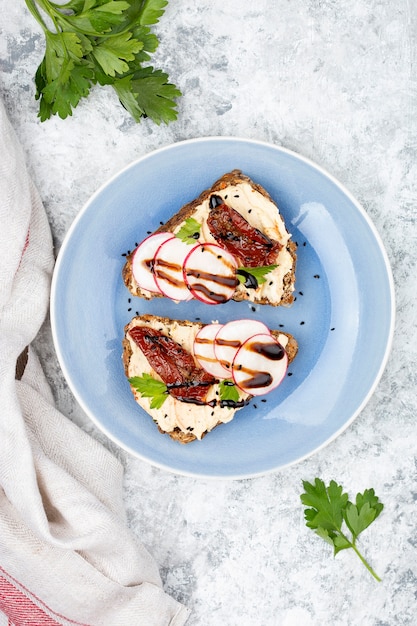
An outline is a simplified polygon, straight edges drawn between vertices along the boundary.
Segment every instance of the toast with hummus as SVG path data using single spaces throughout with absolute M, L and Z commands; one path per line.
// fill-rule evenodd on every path
M 197 322 L 175 320 L 150 314 L 134 317 L 126 326 L 123 342 L 123 364 L 135 401 L 152 417 L 160 432 L 168 434 L 171 438 L 184 444 L 202 438 L 217 426 L 231 421 L 238 410 L 247 404 L 256 395 L 267 393 L 280 384 L 286 373 L 287 366 L 295 358 L 298 348 L 297 342 L 292 335 L 274 330 L 269 331 L 262 323 L 255 320 L 238 320 L 224 324 L 204 324 Z
M 132 294 L 148 299 L 164 296 L 177 300 L 199 299 L 209 304 L 218 304 L 231 299 L 275 306 L 292 304 L 295 279 L 296 255 L 296 245 L 292 240 L 277 206 L 267 191 L 237 169 L 225 174 L 197 198 L 183 206 L 180 210 L 128 254 L 123 270 L 124 283 Z

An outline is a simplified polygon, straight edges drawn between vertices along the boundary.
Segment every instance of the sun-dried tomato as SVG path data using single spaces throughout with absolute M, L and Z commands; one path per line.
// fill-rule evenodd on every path
M 279 242 L 272 239 L 250 224 L 238 211 L 223 203 L 219 196 L 212 196 L 213 201 L 210 202 L 210 209 L 207 223 L 211 233 L 218 243 L 241 260 L 243 266 L 249 267 L 257 267 L 270 265 L 276 262 L 277 255 L 282 246 Z
M 187 402 L 204 403 L 209 387 L 218 381 L 201 368 L 197 366 L 192 355 L 178 343 L 163 333 L 150 327 L 135 327 L 130 330 L 130 335 L 135 342 L 142 351 L 151 367 L 161 378 L 166 385 L 170 394 L 179 400 Z

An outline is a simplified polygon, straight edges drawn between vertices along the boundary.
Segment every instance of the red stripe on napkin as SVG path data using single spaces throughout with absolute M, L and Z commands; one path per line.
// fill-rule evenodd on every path
M 23 257 L 29 245 L 30 241 L 30 229 L 28 229 L 23 247 L 18 267 L 16 271 L 16 274 L 19 269 L 21 265 Z
M 38 598 L 0 567 L 0 610 L 8 617 L 10 626 L 59 626 L 63 624 L 67 625 L 72 624 L 76 626 L 88 626 L 65 617 L 57 613 L 48 607 L 43 601 Z M 53 618 L 54 614 L 60 622 Z
M 26 236 L 24 246 L 22 252 L 22 256 L 21 254 L 22 258 L 24 254 L 29 245 L 30 237 L 30 230 L 28 230 Z

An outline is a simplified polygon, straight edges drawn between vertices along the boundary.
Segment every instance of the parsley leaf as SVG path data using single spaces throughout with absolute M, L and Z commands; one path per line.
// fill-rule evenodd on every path
M 168 396 L 168 391 L 167 386 L 163 382 L 152 377 L 150 374 L 145 373 L 141 376 L 137 376 L 129 378 L 129 382 L 132 386 L 137 391 L 144 397 L 151 398 L 150 409 L 160 409 Z
M 227 401 L 238 402 L 240 397 L 239 392 L 234 383 L 229 379 L 225 379 L 227 380 L 222 380 L 219 384 L 219 393 L 220 401 Z M 232 409 L 232 406 L 228 407 Z
M 106 74 L 114 77 L 116 73 L 121 74 L 129 70 L 129 66 L 127 62 L 135 60 L 135 53 L 139 52 L 143 47 L 143 43 L 132 39 L 132 32 L 125 32 L 111 38 L 107 38 L 97 44 L 93 50 L 92 53 Z
M 155 70 L 151 67 L 146 67 L 133 73 L 131 84 L 132 90 L 137 102 L 145 117 L 150 117 L 158 126 L 161 122 L 168 123 L 177 119 L 177 113 L 175 107 L 175 99 L 181 95 L 179 90 L 173 85 L 168 82 L 168 75 L 161 70 Z
M 45 37 L 45 54 L 35 75 L 36 97 L 39 102 L 39 116 L 42 122 L 57 113 L 62 119 L 70 116 L 82 97 L 88 96 L 91 87 L 97 84 L 112 86 L 122 104 L 137 122 L 147 116 L 157 124 L 172 122 L 177 118 L 176 100 L 182 94 L 169 80 L 168 75 L 161 70 L 141 64 L 149 61 L 159 42 L 157 38 L 150 30 L 149 26 L 157 23 L 167 4 L 167 0 L 70 0 L 61 6 L 50 0 L 25 0 L 28 9 L 43 29 Z M 49 18 L 47 24 L 44 15 Z
M 240 282 L 244 284 L 247 280 L 247 276 L 244 275 L 249 274 L 255 278 L 258 285 L 265 284 L 266 280 L 265 276 L 279 266 L 275 264 L 275 265 L 262 266 L 256 267 L 238 267 L 237 277 Z
M 375 494 L 373 489 L 365 490 L 363 494 L 358 493 L 356 497 L 356 505 L 348 503 L 345 514 L 345 522 L 355 538 L 372 523 L 376 519 L 383 509 L 383 505 Z
M 376 519 L 383 509 L 383 505 L 375 494 L 373 489 L 365 490 L 363 494 L 357 493 L 355 504 L 349 501 L 349 497 L 335 481 L 331 481 L 327 487 L 321 479 L 315 478 L 314 484 L 303 481 L 304 492 L 300 497 L 302 503 L 308 507 L 304 512 L 307 527 L 313 529 L 317 535 L 333 546 L 335 556 L 341 550 L 352 548 L 365 566 L 377 581 L 381 580 L 374 571 L 357 548 L 356 543 L 359 534 L 364 530 Z M 346 533 L 345 524 L 351 534 L 349 538 Z
M 168 0 L 143 0 L 140 2 L 141 6 L 140 23 L 145 25 L 149 25 L 156 24 L 159 20 L 159 18 L 163 15 L 165 7 L 168 3 Z
M 67 22 L 72 25 L 75 29 L 92 33 L 105 33 L 111 30 L 112 26 L 117 25 L 120 21 L 120 16 L 125 10 L 129 8 L 129 2 L 121 1 L 108 1 L 103 4 L 95 6 L 98 3 L 94 0 L 90 2 L 87 2 L 77 11 L 73 4 L 72 8 L 76 11 L 71 15 L 66 15 Z
M 191 217 L 186 219 L 184 223 L 176 234 L 175 236 L 182 240 L 184 242 L 190 244 L 195 243 L 198 238 L 200 233 L 201 225 L 198 221 Z
M 136 26 L 132 31 L 135 38 L 139 40 L 143 44 L 141 50 L 135 55 L 136 61 L 140 67 L 142 63 L 151 59 L 151 53 L 155 52 L 157 48 L 159 43 L 157 38 L 150 30 L 147 26 Z

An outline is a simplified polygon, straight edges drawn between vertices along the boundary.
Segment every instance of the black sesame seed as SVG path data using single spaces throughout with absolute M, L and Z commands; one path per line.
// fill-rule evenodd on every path
M 288 376 L 292 376 L 292 372 L 288 372 L 287 376 L 288 374 Z
M 159 225 L 164 225 L 164 222 L 162 221 L 158 222 L 161 224 Z
M 267 401 L 267 400 L 263 398 L 262 400 L 261 398 L 261 402 L 266 403 Z
M 284 326 L 284 324 L 279 324 L 279 328 L 283 328 Z
M 305 323 L 306 322 L 302 321 L 301 320 L 300 325 L 304 325 Z
M 319 279 L 320 277 L 320 275 L 319 274 L 315 274 L 314 277 L 315 279 Z
M 126 257 L 127 255 L 127 253 L 122 253 L 121 255 L 122 257 Z
M 252 211 L 252 209 L 249 209 L 248 211 L 249 215 Z
M 336 329 L 333 327 L 329 330 L 333 331 Z
M 255 404 L 253 404 L 253 406 L 256 410 L 257 409 L 257 405 Z
M 132 311 L 132 308 L 130 307 L 126 310 L 128 310 L 128 312 Z
M 239 198 L 239 194 L 235 194 L 234 196 L 235 198 Z
M 196 321 L 200 321 L 201 318 L 200 317 L 196 317 L 195 319 Z
M 273 281 L 271 280 L 269 283 L 270 286 L 273 285 Z
M 302 291 L 297 292 L 299 293 L 299 295 L 303 296 L 304 295 Z
M 129 304 L 131 302 L 131 298 L 129 296 L 128 301 Z
M 147 234 L 152 234 L 152 231 L 149 231 L 148 229 Z
M 226 194 L 224 197 L 224 199 L 227 199 L 228 195 Z
M 139 311 L 136 311 L 136 316 L 139 316 Z
M 303 244 L 303 246 L 306 246 L 306 241 L 304 241 Z
M 256 311 L 256 307 L 254 306 L 252 306 L 251 309 L 254 313 Z

